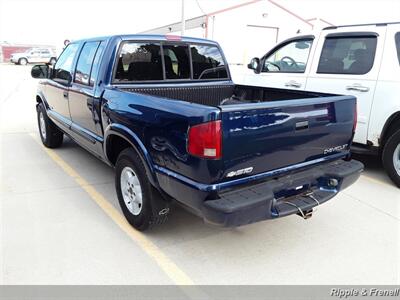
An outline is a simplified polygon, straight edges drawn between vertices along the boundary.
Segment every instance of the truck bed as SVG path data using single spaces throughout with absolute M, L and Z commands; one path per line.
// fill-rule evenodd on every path
M 119 88 L 125 91 L 156 96 L 168 99 L 179 100 L 210 106 L 217 107 L 221 105 L 252 103 L 285 100 L 290 100 L 306 98 L 311 98 L 329 96 L 328 94 L 291 90 L 269 88 L 230 84 L 212 84 L 206 85 L 202 84 L 178 84 L 166 85 L 168 84 L 146 86 L 146 85 L 133 86 L 133 85 L 128 86 L 120 85 Z

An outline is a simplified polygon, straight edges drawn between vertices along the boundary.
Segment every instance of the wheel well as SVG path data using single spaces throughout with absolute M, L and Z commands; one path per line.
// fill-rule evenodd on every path
M 383 129 L 383 131 L 381 137 L 380 145 L 383 146 L 391 135 L 395 132 L 400 129 L 400 112 L 397 112 L 391 116 L 386 123 Z
M 39 97 L 41 96 L 36 96 L 36 100 L 37 104 L 39 104 L 43 102 L 43 100 Z
M 123 150 L 132 146 L 128 141 L 121 137 L 116 135 L 112 135 L 108 137 L 107 141 L 107 145 L 106 149 L 107 153 L 107 157 L 111 164 L 115 166 L 117 159 L 119 155 Z

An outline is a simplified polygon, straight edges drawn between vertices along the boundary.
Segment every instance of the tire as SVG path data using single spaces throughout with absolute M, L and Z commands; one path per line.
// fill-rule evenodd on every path
M 384 168 L 387 173 L 393 182 L 400 188 L 400 130 L 398 130 L 389 137 L 384 146 L 382 154 L 382 160 Z
M 27 65 L 28 63 L 27 59 L 25 58 L 21 58 L 18 60 L 18 64 L 21 65 Z
M 37 106 L 37 116 L 39 132 L 42 142 L 46 147 L 51 148 L 55 148 L 60 147 L 63 141 L 63 132 L 48 118 L 47 114 L 46 109 L 43 103 L 39 103 Z
M 121 152 L 117 160 L 116 166 L 115 183 L 116 190 L 120 206 L 124 215 L 129 223 L 138 230 L 143 231 L 155 225 L 161 224 L 166 221 L 169 210 L 168 204 L 150 183 L 147 177 L 145 168 L 141 159 L 135 151 L 131 148 L 127 148 Z
M 54 57 L 50 59 L 49 63 L 54 66 L 57 60 L 56 61 L 56 57 L 55 59 Z

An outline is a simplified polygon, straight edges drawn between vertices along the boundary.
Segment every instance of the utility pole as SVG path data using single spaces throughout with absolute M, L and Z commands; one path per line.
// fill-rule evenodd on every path
M 181 15 L 182 13 L 181 18 L 182 16 L 181 23 L 181 35 L 182 37 L 185 33 L 185 15 L 184 4 L 185 0 L 182 0 L 182 6 Z

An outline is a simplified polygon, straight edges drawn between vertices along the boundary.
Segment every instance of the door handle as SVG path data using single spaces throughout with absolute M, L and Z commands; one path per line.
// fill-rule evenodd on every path
M 64 98 L 68 98 L 68 91 L 63 91 L 63 96 Z
M 350 90 L 363 92 L 367 92 L 371 89 L 369 87 L 363 86 L 360 84 L 352 84 L 354 85 L 346 86 L 346 90 Z
M 293 80 L 290 81 L 285 83 L 284 85 L 287 87 L 292 87 L 299 88 L 301 87 L 301 83 L 297 82 Z

